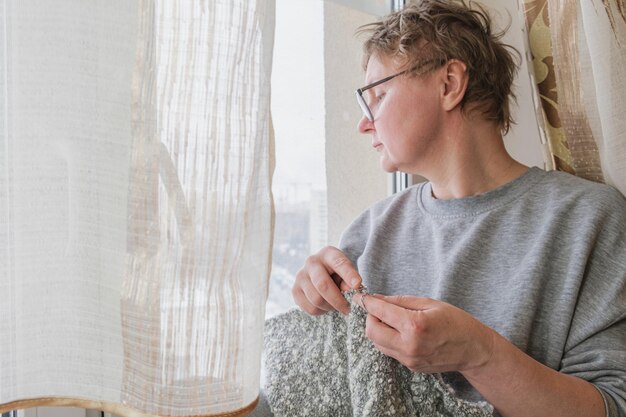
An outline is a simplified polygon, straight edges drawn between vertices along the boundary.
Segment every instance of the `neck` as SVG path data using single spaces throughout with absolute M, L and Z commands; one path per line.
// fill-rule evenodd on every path
M 472 128 L 457 130 L 463 133 L 447 137 L 442 141 L 443 147 L 443 152 L 438 152 L 440 156 L 430 171 L 424 175 L 431 183 L 434 197 L 441 199 L 461 198 L 484 193 L 495 189 L 506 184 L 522 175 L 528 168 L 513 159 L 506 150 L 499 129 L 491 124 L 472 121 Z

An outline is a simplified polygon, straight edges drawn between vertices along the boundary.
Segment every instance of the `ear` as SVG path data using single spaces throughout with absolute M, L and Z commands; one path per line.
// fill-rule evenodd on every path
M 450 111 L 457 107 L 461 103 L 466 91 L 469 77 L 468 76 L 466 64 L 456 59 L 452 59 L 446 63 L 443 69 L 443 80 L 442 103 L 445 110 Z

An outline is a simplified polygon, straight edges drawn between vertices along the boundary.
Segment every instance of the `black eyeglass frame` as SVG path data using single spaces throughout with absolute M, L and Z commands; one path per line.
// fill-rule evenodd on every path
M 384 78 L 379 80 L 360 88 L 355 91 L 357 101 L 367 119 L 371 122 L 373 122 L 374 118 L 369 106 L 365 100 L 363 96 L 363 92 L 375 87 L 392 79 L 399 76 L 414 70 L 421 68 L 434 62 L 442 62 L 438 60 L 434 59 L 432 60 L 428 60 L 414 67 L 405 70 L 393 75 Z
M 356 90 L 356 97 L 359 104 L 363 112 L 369 121 L 373 122 L 374 118 L 372 113 L 368 105 L 363 96 L 363 92 L 367 90 L 377 86 L 390 80 L 396 77 L 405 74 L 410 70 L 405 70 L 398 73 L 384 78 L 373 83 L 367 85 Z

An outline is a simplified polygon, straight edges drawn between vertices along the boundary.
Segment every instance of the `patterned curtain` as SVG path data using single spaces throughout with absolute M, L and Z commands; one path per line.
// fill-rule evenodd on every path
M 554 169 L 565 171 L 592 180 L 611 184 L 626 194 L 626 118 L 623 110 L 626 105 L 626 8 L 624 0 L 520 0 L 526 23 L 530 51 L 532 56 L 534 81 L 537 87 L 538 104 L 537 109 L 544 136 L 549 148 L 551 156 L 548 166 Z
M 265 298 L 270 267 L 273 210 L 271 197 L 272 145 L 269 105 L 275 0 L 133 0 L 4 0 L 0 8 L 0 244 L 0 411 L 44 405 L 60 405 L 99 409 L 121 416 L 158 415 L 168 416 L 245 415 L 254 407 L 259 389 Z

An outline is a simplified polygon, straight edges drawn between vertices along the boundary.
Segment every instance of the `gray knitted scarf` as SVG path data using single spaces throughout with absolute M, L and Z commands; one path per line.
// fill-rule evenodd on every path
M 309 416 L 314 417 L 368 417 L 391 416 L 447 417 L 493 417 L 493 407 L 486 403 L 469 402 L 455 397 L 453 390 L 443 382 L 439 375 L 414 373 L 394 359 L 386 356 L 377 350 L 365 335 L 366 312 L 359 305 L 351 302 L 355 290 L 343 294 L 351 304 L 351 312 L 347 317 L 333 311 L 320 317 L 312 317 L 299 310 L 293 310 L 268 320 L 265 326 L 265 359 L 266 373 L 265 392 L 275 417 Z

